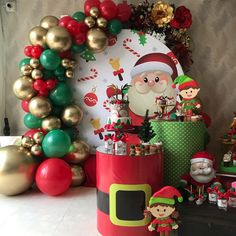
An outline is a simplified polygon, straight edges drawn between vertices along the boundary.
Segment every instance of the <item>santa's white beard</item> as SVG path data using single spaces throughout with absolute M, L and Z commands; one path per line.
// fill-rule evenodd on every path
M 212 167 L 212 171 L 207 175 L 203 174 L 196 174 L 198 175 L 194 174 L 194 173 L 191 169 L 190 174 L 190 175 L 196 182 L 201 183 L 203 184 L 208 183 L 214 178 L 215 178 L 215 171 Z

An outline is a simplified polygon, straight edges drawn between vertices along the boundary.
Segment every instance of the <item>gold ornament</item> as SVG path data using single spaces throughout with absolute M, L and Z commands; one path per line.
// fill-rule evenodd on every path
M 36 93 L 36 92 L 33 88 L 33 81 L 30 77 L 26 76 L 21 76 L 14 82 L 13 87 L 14 95 L 15 93 L 16 97 L 22 100 L 30 100 Z
M 30 66 L 35 69 L 39 67 L 40 63 L 38 59 L 34 58 L 31 58 L 30 61 Z
M 66 58 L 64 59 L 62 59 L 61 64 L 63 67 L 68 68 L 70 67 L 70 60 Z
M 9 195 L 16 195 L 24 192 L 32 186 L 34 180 L 36 168 L 37 168 L 37 164 L 35 158 L 31 155 L 29 150 L 20 146 L 10 145 L 12 146 L 7 146 L 0 149 L 0 194 Z
M 99 12 L 100 13 L 98 8 L 96 7 L 92 7 L 89 12 L 91 14 L 89 15 L 95 18 L 97 18 L 99 16 Z
M 98 53 L 104 51 L 108 44 L 108 39 L 105 33 L 99 28 L 93 28 L 89 30 L 87 34 L 87 40 L 86 42 L 89 49 L 90 50 L 94 53 Z
M 40 156 L 42 153 L 42 149 L 41 145 L 37 144 L 36 144 L 32 146 L 31 149 L 31 154 L 35 156 Z
M 27 76 L 31 74 L 32 70 L 32 67 L 30 65 L 26 64 L 27 65 L 24 65 L 20 68 L 23 75 Z
M 21 146 L 25 148 L 31 148 L 34 144 L 34 140 L 31 138 L 27 136 L 23 136 L 25 137 L 22 137 L 21 142 Z
M 59 19 L 57 17 L 53 16 L 45 16 L 40 22 L 40 26 L 46 29 L 47 29 L 57 26 L 59 22 Z
M 67 106 L 64 110 L 62 114 L 62 119 L 63 123 L 67 126 L 73 126 L 77 125 L 81 121 L 83 117 L 83 113 L 81 109 L 78 106 L 74 105 L 69 105 L 71 106 Z
M 66 77 L 71 79 L 72 78 L 74 77 L 74 73 L 73 70 L 69 69 L 67 69 L 65 73 Z
M 77 67 L 77 62 L 74 60 L 70 60 L 69 64 L 69 68 L 75 69 L 76 65 Z
M 61 125 L 61 123 L 60 119 L 55 116 L 49 116 L 45 118 L 44 118 L 42 122 L 42 126 L 43 130 L 48 131 L 50 131 L 54 129 L 60 129 Z
M 88 16 L 84 19 L 84 23 L 90 28 L 94 27 L 96 22 L 95 21 L 93 17 L 89 16 Z
M 29 39 L 32 45 L 39 45 L 43 47 L 44 47 L 48 46 L 46 44 L 46 38 L 47 30 L 44 28 L 40 26 L 37 26 L 33 28 L 30 31 L 29 35 Z
M 85 180 L 85 173 L 83 169 L 80 165 L 70 165 L 72 173 L 72 181 L 71 186 L 74 187 L 80 186 Z
M 37 132 L 33 135 L 33 139 L 36 144 L 38 144 L 42 143 L 43 137 L 44 139 L 44 134 L 41 132 Z
M 66 155 L 65 159 L 68 163 L 75 164 L 81 163 L 85 161 L 88 157 L 90 149 L 89 145 L 85 142 L 81 140 L 77 140 L 73 142 L 71 146 L 72 151 L 68 152 L 70 153 Z
M 43 75 L 42 71 L 38 69 L 34 69 L 31 74 L 32 78 L 35 79 L 40 79 L 44 76 Z
M 29 111 L 35 116 L 39 118 L 44 118 L 49 115 L 52 109 L 52 106 L 50 100 L 44 97 L 39 96 L 35 96 L 37 97 L 32 98 L 29 103 Z
M 63 52 L 68 50 L 71 46 L 72 42 L 72 39 L 70 34 L 64 27 L 60 26 L 56 26 L 49 29 L 46 36 L 46 41 L 49 48 L 55 50 L 59 52 Z
M 151 20 L 159 27 L 163 27 L 172 20 L 174 16 L 173 12 L 173 8 L 168 4 L 161 1 L 157 1 L 159 2 L 155 3 L 152 9 L 151 14 Z
M 98 27 L 102 28 L 106 28 L 107 27 L 107 23 L 108 23 L 106 19 L 102 17 L 100 17 L 97 19 L 97 23 Z

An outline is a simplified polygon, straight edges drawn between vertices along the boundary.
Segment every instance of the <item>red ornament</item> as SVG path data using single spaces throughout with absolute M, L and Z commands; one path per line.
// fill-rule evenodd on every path
M 113 1 L 109 0 L 104 0 L 100 5 L 99 7 L 101 14 L 105 19 L 109 20 L 114 19 L 117 15 L 117 7 L 115 3 Z
M 84 12 L 88 17 L 90 14 L 90 10 L 92 7 L 96 7 L 99 8 L 100 2 L 99 0 L 86 0 L 84 4 Z
M 75 37 L 75 41 L 77 45 L 81 45 L 85 42 L 87 38 L 86 39 L 86 34 L 84 33 L 79 33 L 81 34 L 77 34 Z
M 98 101 L 98 98 L 96 94 L 95 93 L 96 89 L 94 88 L 93 87 L 92 92 L 87 93 L 84 97 L 84 102 L 87 106 L 91 107 L 96 105 Z
M 47 97 L 49 92 L 47 89 L 43 89 L 39 90 L 38 96 L 39 95 L 40 96 Z
M 47 86 L 44 80 L 39 79 L 35 80 L 35 81 L 33 85 L 33 88 L 38 91 L 47 89 Z
M 65 192 L 69 187 L 71 183 L 72 179 L 72 173 L 69 165 L 64 161 L 60 159 L 54 158 L 56 159 L 48 159 L 41 163 L 37 170 L 36 175 L 36 184 L 40 191 L 46 194 L 53 196 L 59 195 Z
M 79 22 L 75 21 L 77 20 L 72 19 L 67 25 L 67 29 L 70 33 L 73 37 L 74 36 L 78 34 L 80 30 L 80 27 Z
M 67 28 L 68 23 L 72 20 L 74 19 L 70 16 L 65 16 L 63 17 L 59 20 L 59 25 L 63 27 Z
M 54 89 L 57 83 L 57 80 L 53 79 L 50 79 L 46 81 L 46 87 L 49 91 L 50 90 Z
M 110 35 L 108 38 L 108 45 L 111 46 L 115 45 L 117 41 L 117 36 L 115 35 Z
M 29 112 L 29 101 L 25 100 L 22 100 L 21 105 L 22 109 L 26 112 Z
M 31 51 L 33 47 L 34 46 L 26 46 L 24 49 L 24 54 L 29 57 L 32 57 Z
M 38 59 L 43 51 L 43 48 L 41 46 L 37 45 L 35 46 L 33 46 L 31 52 L 33 58 L 37 58 Z
M 127 3 L 125 0 L 123 3 L 119 3 L 117 6 L 118 11 L 117 16 L 117 20 L 118 18 L 121 22 L 125 22 L 128 21 L 131 15 L 131 8 Z
M 70 51 L 61 52 L 59 55 L 61 59 L 62 59 L 66 58 L 71 59 L 72 55 L 71 56 L 71 51 L 69 50 Z

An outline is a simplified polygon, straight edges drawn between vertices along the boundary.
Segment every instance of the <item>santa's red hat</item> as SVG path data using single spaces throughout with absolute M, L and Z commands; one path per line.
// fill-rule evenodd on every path
M 190 161 L 191 163 L 192 164 L 200 162 L 208 163 L 212 165 L 213 165 L 214 159 L 215 159 L 213 155 L 208 152 L 202 151 L 203 152 L 198 152 L 193 155 Z
M 150 199 L 149 202 L 149 206 L 151 206 L 156 203 L 172 205 L 176 204 L 175 203 L 175 197 L 177 197 L 178 202 L 182 202 L 183 200 L 183 199 L 179 191 L 175 188 L 171 186 L 166 186 L 164 187 L 153 195 Z
M 131 75 L 132 77 L 140 73 L 142 73 L 148 71 L 156 71 L 158 70 L 166 72 L 170 74 L 173 80 L 178 76 L 178 74 L 176 66 L 173 60 L 167 55 L 163 53 L 152 53 L 145 55 L 138 60 L 131 71 Z

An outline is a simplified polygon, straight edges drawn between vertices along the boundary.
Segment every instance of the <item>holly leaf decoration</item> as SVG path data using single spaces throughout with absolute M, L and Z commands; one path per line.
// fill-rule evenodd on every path
M 86 62 L 91 61 L 96 61 L 96 59 L 94 55 L 90 50 L 87 49 L 86 48 L 80 56 L 82 58 L 86 60 Z
M 145 34 L 139 34 L 139 43 L 144 46 L 147 42 L 147 38 Z

